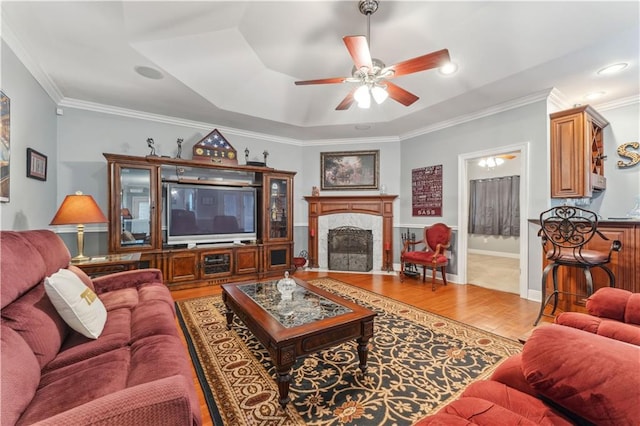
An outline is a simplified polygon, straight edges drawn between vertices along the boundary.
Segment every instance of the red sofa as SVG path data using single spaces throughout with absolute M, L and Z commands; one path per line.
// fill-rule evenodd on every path
M 69 265 L 70 255 L 62 240 L 51 231 L 0 231 L 1 361 L 1 425 L 43 425 L 201 425 L 201 415 L 188 357 L 176 327 L 173 301 L 169 291 L 163 284 L 160 271 L 153 269 L 129 271 L 91 279 L 79 269 Z M 106 309 L 106 321 L 100 336 L 93 340 L 71 329 L 58 313 L 45 290 L 44 280 L 62 268 L 72 270 L 96 294 Z
M 535 329 L 525 344 L 522 353 L 509 358 L 500 365 L 488 380 L 477 381 L 466 388 L 459 398 L 432 415 L 422 419 L 415 424 L 420 426 L 431 425 L 605 425 L 615 426 L 640 424 L 640 346 L 612 338 L 618 336 L 634 341 L 634 335 L 627 327 L 640 330 L 622 319 L 636 318 L 633 313 L 638 311 L 628 305 L 629 299 L 621 298 L 619 293 L 594 295 L 590 301 L 591 311 L 603 314 L 612 305 L 604 301 L 613 296 L 628 302 L 618 304 L 615 316 L 599 321 L 601 325 L 594 329 L 592 319 L 588 314 L 569 315 L 554 324 L 542 325 Z M 572 326 L 578 324 L 588 324 L 589 332 Z M 616 327 L 627 330 L 623 332 L 616 331 Z M 598 305 L 605 310 L 595 310 Z
M 617 288 L 605 287 L 598 290 L 587 299 L 586 306 L 588 313 L 566 312 L 560 314 L 554 319 L 557 324 L 568 326 L 633 344 L 640 345 L 640 294 Z

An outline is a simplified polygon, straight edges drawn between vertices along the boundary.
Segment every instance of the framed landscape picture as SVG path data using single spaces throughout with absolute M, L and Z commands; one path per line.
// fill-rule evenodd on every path
M 379 150 L 373 150 L 371 151 L 324 152 L 321 152 L 321 189 L 326 190 L 347 190 L 378 189 L 379 185 Z

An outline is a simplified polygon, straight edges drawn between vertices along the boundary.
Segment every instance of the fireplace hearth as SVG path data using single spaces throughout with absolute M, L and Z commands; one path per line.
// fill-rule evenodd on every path
M 347 271 L 368 272 L 372 270 L 373 266 L 373 231 L 351 226 L 344 226 L 328 230 L 328 270 L 334 270 Z

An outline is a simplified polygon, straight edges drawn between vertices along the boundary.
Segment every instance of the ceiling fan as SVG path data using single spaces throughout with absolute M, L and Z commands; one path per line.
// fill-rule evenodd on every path
M 352 71 L 352 76 L 300 81 L 295 81 L 296 85 L 331 84 L 348 82 L 358 83 L 340 103 L 335 110 L 346 110 L 356 101 L 361 108 L 369 108 L 372 97 L 379 105 L 388 97 L 408 107 L 420 98 L 388 80 L 401 76 L 443 66 L 449 62 L 449 53 L 447 48 L 401 62 L 387 67 L 381 60 L 371 57 L 369 44 L 370 40 L 370 16 L 378 9 L 379 0 L 359 0 L 359 11 L 367 17 L 367 36 L 344 36 L 343 40 L 355 64 Z

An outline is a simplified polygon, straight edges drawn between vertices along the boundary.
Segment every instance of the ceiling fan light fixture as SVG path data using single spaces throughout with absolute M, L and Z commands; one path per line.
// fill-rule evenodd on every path
M 360 108 L 366 109 L 370 107 L 371 101 L 371 96 L 369 91 L 369 87 L 365 84 L 363 84 L 355 91 L 353 96 L 357 103 Z
M 448 75 L 452 74 L 456 72 L 458 68 L 456 64 L 452 62 L 448 62 L 439 68 L 439 72 L 444 75 Z
M 374 85 L 371 89 L 371 94 L 377 104 L 382 104 L 388 97 L 389 96 L 387 91 L 385 87 L 381 85 Z

